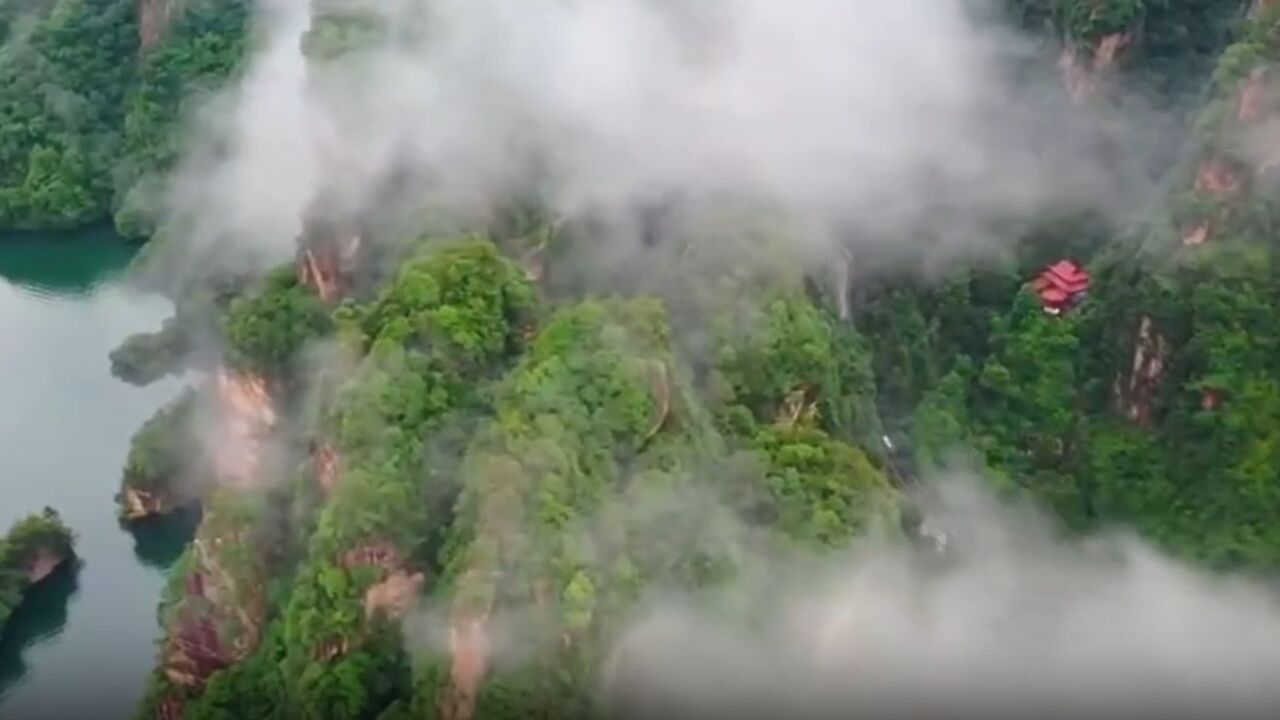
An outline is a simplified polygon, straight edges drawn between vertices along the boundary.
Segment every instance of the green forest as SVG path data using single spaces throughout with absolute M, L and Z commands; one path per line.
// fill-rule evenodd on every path
M 144 48 L 138 12 L 148 4 L 114 0 L 59 0 L 42 3 L 5 0 L 0 11 L 0 227 L 15 229 L 64 229 L 113 220 L 126 236 L 144 237 L 151 232 L 147 211 L 162 201 L 160 179 L 179 157 L 180 131 L 194 100 L 231 78 L 245 55 L 248 2 L 190 1 L 161 38 L 150 39 Z
M 117 377 L 140 386 L 191 369 L 210 372 L 139 428 L 121 475 L 120 514 L 130 521 L 196 503 L 204 515 L 158 604 L 162 638 L 139 718 L 323 720 L 607 718 L 596 697 L 607 656 L 636 609 L 655 592 L 676 589 L 708 602 L 725 621 L 750 628 L 761 609 L 717 594 L 732 583 L 769 582 L 794 557 L 821 557 L 868 540 L 907 542 L 915 536 L 914 492 L 948 471 L 977 471 L 1001 496 L 1046 507 L 1065 536 L 1130 527 L 1163 551 L 1204 569 L 1280 573 L 1280 186 L 1253 144 L 1280 113 L 1280 4 L 1239 0 L 1004 0 L 1001 16 L 1041 43 L 1039 62 L 1076 62 L 1109 80 L 1084 102 L 1115 107 L 1139 103 L 1176 118 L 1177 149 L 1148 158 L 1148 171 L 1169 190 L 1152 214 L 1124 227 L 1095 216 L 1045 217 L 1014 239 L 1007 260 L 957 265 L 928 281 L 909 268 L 858 279 L 858 293 L 840 298 L 791 252 L 786 232 L 759 231 L 728 258 L 697 238 L 663 238 L 679 246 L 658 290 L 602 289 L 574 272 L 593 239 L 590 223 L 559 222 L 519 196 L 495 222 L 460 228 L 428 218 L 409 231 L 306 223 L 295 263 L 168 284 L 176 312 L 161 328 L 126 339 L 108 360 Z M 137 266 L 161 252 L 163 188 L 183 155 L 183 133 L 202 97 L 235 81 L 251 48 L 252 7 L 241 0 L 171 2 L 167 26 L 149 34 L 134 0 L 0 1 L 0 227 L 62 229 L 111 220 L 122 235 L 150 242 Z M 304 39 L 311 62 L 331 62 L 388 32 L 367 17 L 327 16 Z M 42 527 L 31 520 L 0 546 L 0 623 L 20 596 L 19 548 Z M 493 662 L 486 643 L 501 619 L 518 614 L 534 632 L 518 661 Z M 1065 259 L 1087 276 L 1087 291 L 1054 300 L 1039 279 Z M 409 621 L 425 616 L 446 641 L 414 643 Z
M 74 533 L 64 525 L 56 510 L 47 507 L 40 513 L 30 515 L 15 522 L 0 540 L 0 631 L 23 599 L 26 590 L 63 564 L 74 559 Z

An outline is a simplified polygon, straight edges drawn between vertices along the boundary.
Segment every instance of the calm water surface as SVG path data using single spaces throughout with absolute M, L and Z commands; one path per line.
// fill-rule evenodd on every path
M 180 391 L 179 380 L 165 380 L 145 388 L 132 387 L 111 376 L 107 353 L 130 333 L 155 329 L 172 308 L 165 299 L 128 292 L 118 280 L 133 255 L 132 249 L 105 230 L 58 235 L 0 236 L 0 527 L 47 505 L 56 508 L 76 533 L 80 566 L 69 567 L 31 593 L 0 639 L 0 720 L 81 717 L 88 708 L 96 720 L 130 717 L 141 694 L 153 661 L 158 630 L 155 611 L 167 569 L 181 549 L 186 529 L 152 527 L 132 534 L 117 523 L 113 499 L 132 433 L 154 410 Z

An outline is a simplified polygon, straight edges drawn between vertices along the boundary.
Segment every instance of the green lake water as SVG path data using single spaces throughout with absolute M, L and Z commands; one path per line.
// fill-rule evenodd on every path
M 188 528 L 157 526 L 131 531 L 118 524 L 113 500 L 132 433 L 154 410 L 180 391 L 180 380 L 168 379 L 140 389 L 113 378 L 106 354 L 130 333 L 155 329 L 172 310 L 169 301 L 127 290 L 119 280 L 135 251 L 105 229 L 54 235 L 0 236 L 0 527 L 47 505 L 56 508 L 77 534 L 78 567 L 69 567 L 33 590 L 0 637 L 0 720 L 84 717 L 105 720 L 130 717 L 144 689 L 159 632 L 155 611 L 168 568 L 183 547 Z

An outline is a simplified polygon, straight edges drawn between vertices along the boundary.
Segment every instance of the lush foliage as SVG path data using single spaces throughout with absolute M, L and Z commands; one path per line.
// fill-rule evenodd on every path
M 906 524 L 901 486 L 918 488 L 957 464 L 1053 510 L 1068 532 L 1129 525 L 1173 552 L 1210 565 L 1280 569 L 1280 261 L 1274 241 L 1280 207 L 1260 160 L 1243 151 L 1261 123 L 1238 110 L 1245 89 L 1280 98 L 1280 83 L 1253 71 L 1278 62 L 1276 9 L 1247 21 L 1220 61 L 1165 214 L 1123 235 L 1099 218 L 1049 218 L 1031 229 L 1003 265 L 960 268 L 936 281 L 889 276 L 865 280 L 842 321 L 787 258 L 787 235 L 760 231 L 733 244 L 696 236 L 653 249 L 655 266 L 673 265 L 656 296 L 639 278 L 597 277 L 591 232 L 554 230 L 538 212 L 507 220 L 507 254 L 485 236 L 404 241 L 345 299 L 324 304 L 290 267 L 178 305 L 213 318 L 231 366 L 267 378 L 285 426 L 277 434 L 288 463 L 253 488 L 220 487 L 162 612 L 172 637 L 182 612 L 202 614 L 240 642 L 231 659 L 181 689 L 158 679 L 153 701 L 180 696 L 189 718 L 432 718 L 593 717 L 600 664 L 638 602 L 659 589 L 719 600 L 730 579 L 780 577 L 780 558 L 826 553 L 878 532 L 897 537 Z M 1217 53 L 1242 3 L 1204 1 L 1056 0 L 1012 3 L 1030 25 L 1045 20 L 1084 54 L 1113 32 L 1133 36 L 1119 65 L 1169 102 L 1186 88 L 1159 85 L 1172 77 L 1193 85 L 1211 73 L 1194 65 Z M 1046 313 L 1024 280 L 1067 253 L 1084 263 L 1094 278 L 1088 298 L 1063 314 Z M 145 380 L 167 369 L 194 333 L 167 330 L 117 353 L 120 371 Z M 306 46 L 314 59 L 338 58 L 385 30 L 352 17 L 319 17 Z M 130 466 L 154 477 L 172 472 L 172 439 L 159 419 L 142 431 Z M 514 619 L 533 630 L 515 660 L 489 665 L 472 641 Z M 529 243 L 545 245 L 554 280 L 536 285 L 512 255 L 528 262 Z M 430 621 L 429 639 L 405 630 L 402 620 L 416 606 Z M 1228 191 L 1196 179 L 1219 166 L 1236 181 Z M 190 578 L 218 578 L 215 594 L 183 589 Z M 721 612 L 748 627 L 750 609 L 724 602 Z M 479 656 L 473 687 L 464 660 Z
M 183 148 L 183 130 L 189 129 L 196 106 L 235 75 L 246 54 L 247 28 L 250 3 L 245 0 L 200 0 L 186 3 L 181 14 L 168 30 L 162 43 L 141 56 L 135 78 L 125 101 L 126 113 L 120 128 L 122 139 L 114 173 L 115 219 L 119 231 L 128 236 L 150 236 L 163 198 L 164 175 L 175 167 Z
M 123 491 L 139 490 L 150 495 L 163 495 L 167 502 L 192 475 L 196 457 L 200 456 L 199 445 L 195 436 L 195 417 L 196 395 L 194 391 L 188 390 L 159 410 L 134 434 L 125 464 L 122 485 Z
M 28 516 L 15 523 L 0 541 L 0 631 L 14 609 L 21 603 L 23 592 L 37 579 L 32 574 L 35 564 L 47 557 L 60 563 L 73 557 L 74 535 L 63 523 L 55 510 L 47 508 L 41 513 Z
M 158 178 L 173 165 L 180 148 L 179 139 L 190 101 L 220 86 L 234 71 L 244 54 L 247 1 L 197 0 L 179 4 L 175 19 L 154 48 L 140 48 L 139 4 L 130 0 L 58 0 L 47 3 L 6 3 L 0 10 L 0 68 L 0 228 L 65 228 L 104 220 L 118 208 L 117 222 L 126 234 L 141 236 L 151 233 L 150 219 L 162 199 Z
M 41 17 L 26 38 L 11 38 L 0 53 L 0 227 L 72 227 L 102 218 L 108 212 L 112 182 L 112 163 L 118 152 L 123 99 L 131 78 L 139 38 L 132 3 L 119 0 L 59 0 Z
M 323 304 L 306 287 L 299 285 L 291 267 L 286 267 L 271 275 L 258 292 L 235 299 L 227 309 L 222 328 L 227 345 L 229 363 L 234 367 L 277 377 L 288 371 L 290 366 L 309 341 L 327 332 L 331 326 L 329 315 Z

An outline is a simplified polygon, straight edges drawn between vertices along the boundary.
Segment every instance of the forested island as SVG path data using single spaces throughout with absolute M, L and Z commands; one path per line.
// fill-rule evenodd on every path
M 74 560 L 74 535 L 63 523 L 55 510 L 47 508 L 39 514 L 33 514 L 15 523 L 0 541 L 0 632 L 13 612 L 22 603 L 24 593 L 33 586 L 43 581 L 65 563 Z
M 1090 208 L 1034 217 L 1003 238 L 1003 256 L 966 257 L 923 273 L 914 259 L 885 261 L 856 243 L 815 263 L 797 248 L 803 229 L 754 206 L 693 207 L 682 222 L 664 222 L 681 201 L 645 205 L 632 217 L 642 229 L 624 254 L 600 241 L 615 218 L 559 212 L 523 186 L 497 198 L 482 214 L 441 211 L 396 172 L 350 201 L 337 178 L 321 178 L 300 219 L 292 257 L 259 268 L 184 243 L 191 226 L 167 213 L 161 191 L 180 167 L 203 102 L 243 79 L 254 53 L 254 10 L 246 0 L 62 0 L 0 3 L 0 227 L 58 229 L 111 219 L 122 234 L 146 242 L 135 275 L 173 298 L 175 314 L 154 332 L 130 337 L 108 359 L 116 376 L 138 385 L 193 371 L 199 379 L 137 431 L 116 501 L 126 523 L 198 506 L 203 516 L 158 605 L 164 635 L 140 718 L 470 719 L 611 716 L 599 699 L 618 640 L 653 593 L 679 590 L 714 606 L 725 623 L 751 628 L 764 608 L 717 594 L 727 587 L 770 585 L 795 563 L 867 544 L 918 538 L 920 487 L 958 468 L 982 476 L 999 494 L 1046 508 L 1067 538 L 1129 527 L 1162 551 L 1203 569 L 1267 575 L 1280 571 L 1280 268 L 1275 124 L 1280 115 L 1280 4 L 1259 0 L 1006 0 L 995 19 L 1031 39 L 1024 70 L 1080 113 L 1138 106 L 1168 121 L 1157 147 L 1127 148 L 1161 189 L 1150 210 L 1122 221 Z M 371 46 L 428 42 L 400 15 L 359 4 L 313 2 L 298 50 L 312 72 L 360 66 Z M 48 528 L 64 558 L 71 544 L 50 514 L 18 526 L 0 549 L 15 588 L 0 587 L 0 620 L 31 565 L 29 538 Z M 720 237 L 722 212 L 736 215 L 732 241 Z M 503 645 L 519 625 L 519 651 Z

